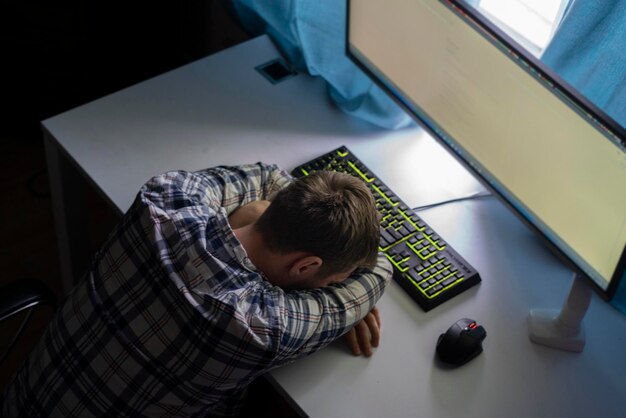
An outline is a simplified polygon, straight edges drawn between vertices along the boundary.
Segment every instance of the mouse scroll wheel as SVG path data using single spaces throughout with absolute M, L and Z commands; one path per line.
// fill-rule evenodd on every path
M 477 323 L 475 322 L 473 322 L 468 325 L 468 328 L 472 330 L 473 330 L 477 328 Z

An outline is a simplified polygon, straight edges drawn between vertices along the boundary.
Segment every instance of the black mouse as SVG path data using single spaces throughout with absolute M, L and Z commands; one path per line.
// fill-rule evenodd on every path
M 486 336 L 486 332 L 483 326 L 477 324 L 473 319 L 463 318 L 454 323 L 445 333 L 440 335 L 437 342 L 436 352 L 440 360 L 445 363 L 454 366 L 460 366 L 466 363 L 475 357 L 483 351 L 482 342 Z

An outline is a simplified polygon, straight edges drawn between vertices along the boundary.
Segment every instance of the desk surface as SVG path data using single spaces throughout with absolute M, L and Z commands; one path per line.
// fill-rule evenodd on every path
M 274 380 L 309 416 L 330 417 L 336 416 L 385 417 L 425 416 L 614 417 L 622 416 L 626 405 L 626 318 L 594 295 L 585 320 L 588 341 L 584 353 L 574 354 L 534 345 L 528 340 L 525 320 L 529 309 L 537 307 L 558 308 L 564 302 L 572 276 L 508 210 L 494 198 L 442 206 L 421 212 L 422 217 L 480 272 L 484 282 L 425 314 L 394 282 L 378 304 L 383 318 L 382 343 L 371 359 L 352 357 L 339 342 L 307 358 L 271 373 Z M 288 169 L 345 143 L 412 207 L 482 191 L 482 187 L 428 135 L 417 128 L 393 132 L 383 131 L 344 115 L 327 101 L 323 81 L 302 75 L 273 86 L 253 70 L 256 66 L 277 57 L 276 49 L 264 36 L 139 84 L 45 121 L 44 127 L 52 139 L 121 213 L 129 207 L 139 187 L 152 175 L 172 169 L 194 170 L 217 165 L 259 161 L 274 162 Z M 456 371 L 439 368 L 434 360 L 435 343 L 439 334 L 460 317 L 473 317 L 486 327 L 485 353 Z M 435 182 L 428 172 L 443 163 L 443 177 Z

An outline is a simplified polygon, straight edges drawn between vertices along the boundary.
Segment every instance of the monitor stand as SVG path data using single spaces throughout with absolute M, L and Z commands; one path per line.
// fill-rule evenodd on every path
M 568 296 L 560 312 L 558 310 L 536 309 L 531 310 L 528 316 L 529 339 L 533 342 L 555 348 L 576 352 L 582 352 L 585 344 L 585 335 L 582 321 L 590 303 L 592 294 L 592 290 L 585 278 L 575 273 L 572 286 Z

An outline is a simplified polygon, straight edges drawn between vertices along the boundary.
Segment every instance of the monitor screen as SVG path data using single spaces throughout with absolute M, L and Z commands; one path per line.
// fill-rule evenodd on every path
M 604 296 L 610 298 L 624 272 L 626 261 L 626 148 L 624 130 L 559 82 L 524 53 L 473 18 L 455 2 L 443 0 L 349 0 L 347 46 L 349 56 L 404 106 L 424 126 L 538 232 L 572 263 L 573 267 L 593 281 Z

